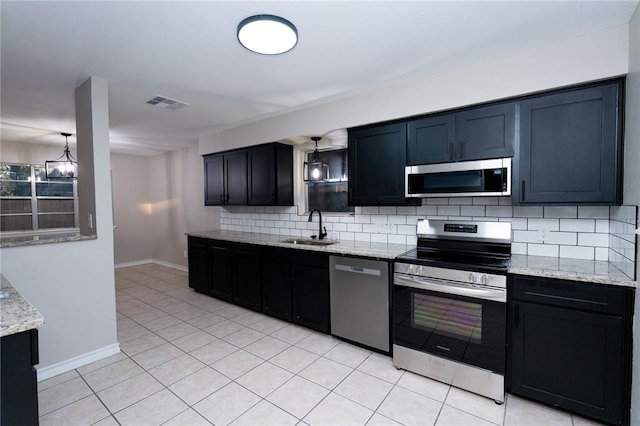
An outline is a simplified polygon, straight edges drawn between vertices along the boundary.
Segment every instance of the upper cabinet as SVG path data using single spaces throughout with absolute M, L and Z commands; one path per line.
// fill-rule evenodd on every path
M 404 205 L 407 201 L 404 195 L 404 168 L 406 164 L 406 136 L 407 132 L 405 123 L 396 123 L 348 130 L 349 190 L 349 205 Z
M 560 91 L 523 100 L 520 104 L 520 146 L 519 159 L 515 168 L 513 184 L 514 192 L 513 200 L 515 204 L 596 204 L 613 205 L 621 203 L 623 87 L 624 79 L 619 79 L 604 83 Z
M 293 151 L 291 146 L 277 143 L 270 143 L 249 148 L 229 151 L 222 153 L 204 155 L 205 193 L 205 205 L 273 205 L 284 206 L 293 205 Z
M 205 192 L 205 205 L 243 205 L 247 203 L 247 158 L 245 149 L 218 154 L 212 154 L 204 156 Z
M 289 206 L 293 205 L 293 146 L 276 143 L 272 143 L 255 147 L 249 149 L 247 154 L 248 176 L 248 205 L 268 205 Z
M 514 155 L 515 121 L 516 102 L 509 102 L 490 106 L 472 108 L 450 113 L 434 115 L 409 121 L 407 125 L 407 165 L 414 165 L 509 157 Z

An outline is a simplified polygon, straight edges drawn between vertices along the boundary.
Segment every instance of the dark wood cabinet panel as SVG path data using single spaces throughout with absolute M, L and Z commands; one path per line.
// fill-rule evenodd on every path
M 508 386 L 513 393 L 524 396 L 612 424 L 627 424 L 629 408 L 630 336 L 630 308 L 633 297 L 627 290 L 558 280 L 514 277 L 511 291 L 510 312 Z
M 233 294 L 233 262 L 230 243 L 225 241 L 219 241 L 203 238 L 189 237 L 188 244 L 189 286 L 195 290 L 218 298 L 227 301 L 231 302 Z
M 429 116 L 409 121 L 407 139 L 407 164 L 412 165 L 431 164 L 448 162 L 510 157 L 514 156 L 515 118 L 516 105 L 514 101 L 502 104 L 471 108 L 457 112 Z
M 262 311 L 262 288 L 260 268 L 261 264 L 261 256 L 260 247 L 246 244 L 233 244 L 233 251 L 234 273 L 234 281 L 233 302 L 238 305 L 260 312 Z
M 205 191 L 205 205 L 243 205 L 247 203 L 247 169 L 246 150 L 239 150 L 221 154 L 212 154 L 204 156 Z
M 273 143 L 254 147 L 249 149 L 247 154 L 248 174 L 248 205 L 269 205 L 288 206 L 293 205 L 293 146 L 277 143 Z
M 39 424 L 38 407 L 37 375 L 34 365 L 39 363 L 38 356 L 38 329 L 34 329 L 5 336 L 0 339 L 0 356 L 1 360 L 0 383 L 0 425 L 22 425 L 26 426 Z
M 622 79 L 604 84 L 554 93 L 522 101 L 520 105 L 520 144 L 519 165 L 514 181 L 514 202 L 522 204 L 599 204 L 612 205 L 621 203 L 622 125 L 622 100 L 623 84 Z
M 209 293 L 210 270 L 209 259 L 210 256 L 208 246 L 208 240 L 200 238 L 188 237 L 188 268 L 189 274 L 188 279 L 190 287 L 199 292 L 205 293 Z
M 330 308 L 328 258 L 326 255 L 316 255 L 315 264 L 306 264 L 296 263 L 293 268 L 293 322 L 325 333 L 330 333 Z
M 355 130 L 351 129 L 348 133 L 349 189 L 349 205 L 403 205 L 407 203 L 405 196 L 404 170 L 406 163 L 406 123 L 377 126 Z
M 292 321 L 292 289 L 293 277 L 292 266 L 290 262 L 286 260 L 286 252 L 278 249 L 268 249 L 268 253 L 265 253 L 262 264 L 262 282 L 263 286 L 262 295 L 262 305 L 264 313 L 287 321 Z

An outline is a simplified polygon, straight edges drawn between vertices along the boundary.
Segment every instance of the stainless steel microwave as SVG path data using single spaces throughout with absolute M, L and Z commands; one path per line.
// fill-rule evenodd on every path
M 511 196 L 511 158 L 496 159 L 411 166 L 405 166 L 405 197 L 444 197 L 467 196 Z

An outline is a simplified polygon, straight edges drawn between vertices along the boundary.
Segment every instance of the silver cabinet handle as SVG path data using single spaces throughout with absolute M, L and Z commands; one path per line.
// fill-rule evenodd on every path
M 376 269 L 358 267 L 338 264 L 336 264 L 335 269 L 341 271 L 355 273 L 379 276 L 381 275 L 381 271 Z

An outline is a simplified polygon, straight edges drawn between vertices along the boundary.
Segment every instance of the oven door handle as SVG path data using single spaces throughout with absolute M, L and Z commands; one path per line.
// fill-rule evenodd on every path
M 470 297 L 499 302 L 506 303 L 506 289 L 497 288 L 481 287 L 448 281 L 442 281 L 435 279 L 396 273 L 394 276 L 394 285 L 419 289 L 430 290 L 436 292 Z

